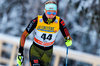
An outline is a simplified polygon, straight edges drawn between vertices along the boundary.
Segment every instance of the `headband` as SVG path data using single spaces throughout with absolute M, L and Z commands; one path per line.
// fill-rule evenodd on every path
M 46 4 L 45 7 L 46 10 L 55 10 L 56 12 L 57 8 L 57 5 L 52 3 L 48 3 L 50 4 Z

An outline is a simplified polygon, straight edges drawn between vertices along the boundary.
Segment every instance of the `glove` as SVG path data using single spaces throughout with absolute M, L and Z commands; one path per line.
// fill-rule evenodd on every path
M 20 66 L 22 65 L 24 57 L 23 58 L 23 54 L 19 53 L 18 52 L 17 60 L 17 64 Z
M 70 39 L 65 42 L 65 43 L 67 47 L 71 46 L 72 44 L 72 40 Z

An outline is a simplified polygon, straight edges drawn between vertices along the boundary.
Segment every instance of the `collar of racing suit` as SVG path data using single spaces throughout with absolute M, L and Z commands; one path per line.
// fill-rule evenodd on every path
M 51 20 L 46 17 L 45 12 L 43 15 L 43 19 L 45 23 L 49 24 L 54 22 L 56 18 L 56 16 Z M 48 23 L 48 21 L 49 21 L 49 22 Z

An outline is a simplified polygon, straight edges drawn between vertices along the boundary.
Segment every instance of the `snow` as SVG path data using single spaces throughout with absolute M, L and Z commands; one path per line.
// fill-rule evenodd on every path
M 78 6 L 77 12 L 83 11 L 82 10 L 82 8 L 85 9 L 91 6 L 93 1 L 94 0 L 85 0 L 87 1 L 83 0 L 82 0 L 79 7 Z
M 6 1 L 4 0 L 0 0 L 0 6 Z
M 61 0 L 59 4 L 59 8 L 61 9 L 65 9 L 68 4 L 69 0 Z
M 43 3 L 47 1 L 48 0 L 41 0 L 42 2 Z
M 96 4 L 99 4 L 100 0 L 96 0 Z
M 7 22 L 7 13 L 4 13 L 3 16 L 2 20 L 3 24 Z
M 97 38 L 97 34 L 95 30 L 93 30 L 89 32 L 89 34 L 91 38 L 90 37 L 91 43 L 91 45 L 95 45 Z

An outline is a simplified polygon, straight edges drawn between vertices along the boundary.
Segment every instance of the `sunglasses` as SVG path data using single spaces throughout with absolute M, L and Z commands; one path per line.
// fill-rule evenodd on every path
M 52 15 L 50 14 L 56 15 L 56 12 L 47 12 L 48 15 Z

